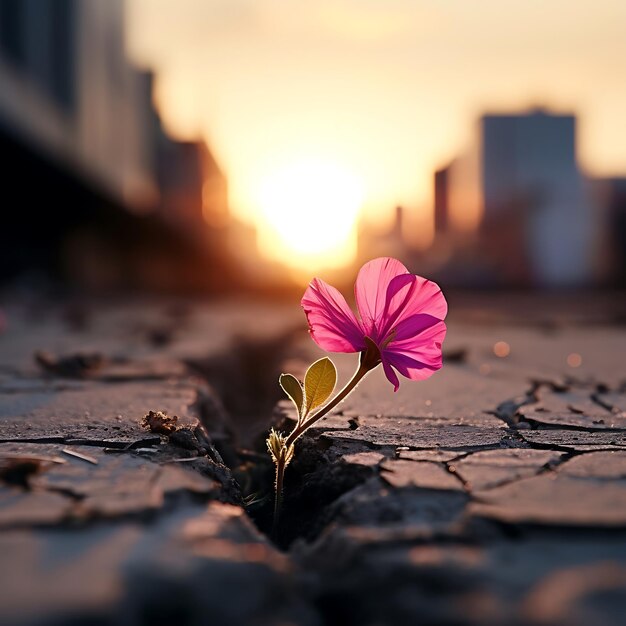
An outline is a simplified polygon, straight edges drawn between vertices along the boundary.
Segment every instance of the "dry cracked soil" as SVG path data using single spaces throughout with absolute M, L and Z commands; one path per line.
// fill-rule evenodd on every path
M 278 394 L 277 373 L 287 370 L 299 375 L 319 353 L 308 337 L 298 307 L 239 301 L 203 303 L 153 301 L 106 303 L 33 302 L 16 299 L 5 306 L 8 324 L 0 342 L 0 622 L 6 626 L 114 625 L 316 625 L 459 624 L 597 626 L 622 623 L 626 606 L 626 328 L 603 315 L 546 322 L 537 312 L 540 302 L 530 300 L 518 316 L 468 307 L 450 319 L 444 369 L 423 384 L 404 381 L 395 395 L 380 371 L 373 372 L 347 401 L 302 438 L 286 478 L 284 509 L 278 536 L 270 539 L 273 469 L 263 445 L 268 426 L 290 429 L 295 415 Z M 341 381 L 355 364 L 354 354 L 337 358 Z M 150 411 L 163 413 L 168 419 L 143 424 Z M 493 353 L 496 341 L 507 344 L 504 357 Z

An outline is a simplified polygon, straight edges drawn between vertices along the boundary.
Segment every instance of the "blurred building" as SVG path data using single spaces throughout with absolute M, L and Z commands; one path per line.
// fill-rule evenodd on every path
M 602 225 L 603 229 L 602 244 L 599 248 L 599 263 L 609 283 L 621 287 L 626 286 L 626 177 L 597 178 L 593 183 L 597 204 L 602 209 Z
M 153 203 L 157 192 L 150 146 L 151 121 L 145 114 L 150 109 L 145 77 L 127 61 L 124 53 L 123 0 L 84 2 L 76 0 L 0 0 L 0 112 L 4 132 L 32 145 L 71 168 L 115 198 L 137 209 Z
M 0 0 L 0 155 L 4 168 L 3 228 L 0 237 L 0 279 L 31 269 L 98 286 L 146 285 L 155 287 L 207 281 L 212 274 L 220 279 L 227 264 L 224 231 L 228 211 L 226 180 L 203 142 L 174 142 L 163 130 L 152 103 L 152 76 L 132 66 L 124 52 L 124 0 Z
M 467 271 L 468 258 L 480 270 L 486 283 L 507 285 L 574 286 L 592 283 L 596 276 L 595 251 L 597 246 L 599 218 L 587 182 L 578 165 L 576 157 L 576 121 L 574 115 L 561 115 L 535 110 L 521 115 L 486 115 L 481 118 L 470 148 L 448 166 L 435 174 L 435 203 L 436 237 L 446 239 L 463 259 L 463 271 Z
M 405 209 L 401 206 L 396 206 L 393 215 L 393 219 L 389 225 L 382 227 L 378 225 L 374 226 L 365 220 L 359 221 L 357 237 L 357 262 L 362 263 L 380 256 L 394 256 L 398 258 L 405 258 L 408 249 L 408 245 L 404 236 L 405 220 Z
M 448 197 L 448 176 L 451 166 L 436 171 L 434 177 L 434 227 L 436 233 L 442 234 L 448 231 L 449 208 Z

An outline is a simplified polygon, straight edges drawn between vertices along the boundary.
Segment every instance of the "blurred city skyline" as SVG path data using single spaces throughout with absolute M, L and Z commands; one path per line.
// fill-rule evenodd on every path
M 186 0 L 174 4 L 163 0 L 128 0 L 128 49 L 133 60 L 156 71 L 155 98 L 167 128 L 180 137 L 205 136 L 229 178 L 229 201 L 233 214 L 260 229 L 259 236 L 266 253 L 282 258 L 299 250 L 284 244 L 297 238 L 296 201 L 288 194 L 265 201 L 267 185 L 281 186 L 298 166 L 313 162 L 312 180 L 297 180 L 301 198 L 310 196 L 313 189 L 333 186 L 352 201 L 362 200 L 364 218 L 375 224 L 389 224 L 396 204 L 405 207 L 405 232 L 411 244 L 424 247 L 432 243 L 434 232 L 432 174 L 473 142 L 474 123 L 484 111 L 517 113 L 538 105 L 579 115 L 577 157 L 581 167 L 589 176 L 616 176 L 626 171 L 626 86 L 621 78 L 626 74 L 626 4 L 615 0 L 576 2 L 445 2 L 397 0 L 384 4 L 351 0 L 300 5 L 280 0 L 257 3 L 241 0 L 229 2 Z M 331 223 L 339 208 L 318 192 L 319 219 Z M 356 223 L 340 244 L 354 254 Z M 332 247 L 320 251 L 329 261 Z M 303 261 L 310 267 L 311 259 L 303 252 Z
M 626 142 L 620 116 L 601 119 L 612 128 L 610 140 L 587 123 L 606 107 L 622 106 L 626 91 L 617 72 L 623 59 L 606 55 L 625 45 L 612 22 L 594 53 L 582 60 L 579 52 L 601 40 L 598 17 L 614 6 L 602 1 L 587 28 L 579 8 L 565 18 L 548 51 L 547 29 L 557 17 L 552 6 L 532 28 L 528 21 L 538 6 L 525 4 L 515 22 L 485 1 L 486 41 L 466 56 L 459 53 L 477 37 L 474 31 L 454 42 L 450 39 L 468 15 L 465 7 L 452 13 L 435 47 L 436 24 L 447 14 L 436 7 L 417 42 L 430 41 L 437 56 L 415 62 L 416 20 L 431 5 L 394 2 L 384 11 L 374 4 L 322 3 L 295 15 L 292 6 L 273 0 L 263 5 L 183 2 L 175 16 L 169 3 L 139 4 L 144 0 L 0 0 L 0 152 L 4 157 L 8 196 L 20 198 L 20 210 L 6 210 L 0 257 L 0 281 L 35 274 L 93 288 L 276 292 L 306 283 L 314 274 L 345 281 L 357 264 L 378 256 L 396 256 L 414 270 L 450 286 L 496 288 L 568 288 L 626 284 Z M 540 97 L 524 100 L 519 91 L 531 84 L 543 84 Z M 589 95 L 587 102 L 573 96 L 571 77 L 578 72 L 577 91 Z M 598 136 L 608 149 L 592 160 Z M 487 50 L 499 52 L 483 66 L 478 61 Z M 574 67 L 563 74 L 556 70 L 565 59 Z M 511 30 L 506 44 L 498 19 Z M 610 81 L 614 90 L 602 91 L 602 81 Z M 551 75 L 550 89 L 541 81 Z M 149 43 L 158 34 L 160 46 Z

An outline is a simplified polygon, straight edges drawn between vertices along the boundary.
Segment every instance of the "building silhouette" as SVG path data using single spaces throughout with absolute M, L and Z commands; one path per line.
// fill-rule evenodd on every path
M 401 206 L 396 206 L 393 212 L 393 219 L 387 227 L 373 226 L 366 221 L 360 221 L 358 226 L 357 241 L 357 263 L 363 263 L 380 256 L 394 256 L 400 258 L 406 258 L 410 250 L 404 235 L 405 221 L 405 209 Z
M 613 285 L 621 287 L 626 287 L 626 177 L 597 178 L 593 183 L 598 205 L 602 212 L 602 221 L 603 231 L 602 244 L 599 248 L 599 263 L 608 282 Z
M 517 115 L 484 115 L 480 120 L 469 149 L 449 165 L 435 174 L 435 213 L 436 235 L 451 240 L 456 248 L 471 248 L 471 255 L 487 283 L 507 285 L 528 285 L 550 287 L 567 287 L 589 284 L 596 279 L 595 251 L 597 247 L 599 219 L 587 179 L 581 171 L 576 158 L 576 118 L 572 115 L 553 114 L 540 109 Z
M 67 0 L 0 0 L 0 149 L 5 185 L 3 205 L 3 228 L 0 235 L 0 280 L 7 280 L 31 270 L 92 286 L 217 287 L 226 280 L 228 260 L 224 232 L 228 219 L 226 179 L 203 142 L 176 142 L 166 134 L 152 103 L 152 76 L 129 63 L 124 50 L 124 0 L 91 1 Z
M 435 232 L 441 235 L 447 232 L 449 226 L 448 222 L 449 214 L 448 191 L 448 174 L 451 168 L 450 164 L 449 166 L 436 171 L 434 177 L 434 222 Z

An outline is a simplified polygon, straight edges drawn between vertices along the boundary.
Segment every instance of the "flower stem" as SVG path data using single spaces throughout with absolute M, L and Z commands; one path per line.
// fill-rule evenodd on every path
M 283 482 L 285 469 L 286 467 L 283 457 L 281 457 L 276 464 L 275 493 L 274 513 L 273 517 L 272 536 L 276 540 L 278 530 L 282 500 Z
M 285 443 L 287 447 L 292 446 L 296 439 L 316 422 L 329 413 L 352 392 L 365 376 L 369 372 L 379 365 L 380 361 L 380 353 L 377 346 L 368 338 L 367 349 L 362 352 L 359 361 L 359 366 L 350 380 L 346 385 L 329 403 L 324 405 L 320 410 L 298 424 L 291 432 Z
M 301 435 L 316 422 L 329 413 L 351 393 L 365 376 L 380 363 L 380 353 L 374 343 L 369 340 L 367 349 L 361 353 L 358 367 L 350 381 L 342 388 L 332 400 L 311 416 L 299 422 L 284 442 L 283 450 L 288 450 Z M 276 540 L 278 529 L 282 501 L 283 483 L 286 466 L 290 459 L 283 453 L 276 458 L 276 469 L 274 515 L 273 522 L 272 535 Z
M 311 416 L 304 420 L 291 432 L 286 441 L 287 448 L 294 443 L 304 432 L 316 422 L 326 415 L 331 411 L 340 403 L 355 389 L 358 384 L 372 368 L 365 365 L 361 362 L 352 378 L 336 396 L 332 400 Z

